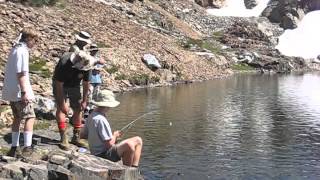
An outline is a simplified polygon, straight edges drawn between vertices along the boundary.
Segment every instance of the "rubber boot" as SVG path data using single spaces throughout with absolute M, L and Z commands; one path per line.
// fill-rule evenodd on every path
M 82 139 L 80 139 L 80 130 L 82 129 L 75 128 L 73 131 L 73 136 L 71 142 L 73 144 L 79 147 L 88 147 L 88 143 L 87 145 L 86 140 Z
M 68 138 L 66 131 L 67 130 L 60 130 L 61 141 L 59 145 L 59 147 L 63 150 L 69 150 L 70 146 Z

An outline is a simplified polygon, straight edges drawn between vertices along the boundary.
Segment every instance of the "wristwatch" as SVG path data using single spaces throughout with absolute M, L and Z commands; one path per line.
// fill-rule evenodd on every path
M 21 91 L 21 96 L 25 95 L 27 93 L 25 91 Z

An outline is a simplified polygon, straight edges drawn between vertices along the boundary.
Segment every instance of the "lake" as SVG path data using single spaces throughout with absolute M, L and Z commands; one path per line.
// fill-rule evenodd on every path
M 183 180 L 206 179 L 320 179 L 320 73 L 301 73 L 286 75 L 235 75 L 228 78 L 189 84 L 183 84 L 175 86 L 139 90 L 117 95 L 117 99 L 122 103 L 118 107 L 110 110 L 109 119 L 113 130 L 120 129 L 134 119 L 146 113 L 151 112 L 137 121 L 131 129 L 125 134 L 124 138 L 138 135 L 144 139 L 143 151 L 140 168 L 146 179 L 179 179 Z

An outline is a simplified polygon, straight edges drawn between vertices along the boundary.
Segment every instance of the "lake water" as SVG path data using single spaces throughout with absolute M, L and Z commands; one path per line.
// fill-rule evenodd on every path
M 146 179 L 179 179 L 183 180 L 220 179 L 320 179 L 320 74 L 314 73 L 306 74 L 282 75 L 236 75 L 229 78 L 197 83 L 174 86 L 140 90 L 118 95 L 121 105 L 111 110 L 109 116 L 110 122 L 113 130 L 119 129 L 131 121 L 147 112 L 155 111 L 138 120 L 125 136 L 125 138 L 138 135 L 144 139 L 143 153 L 141 161 L 141 170 Z

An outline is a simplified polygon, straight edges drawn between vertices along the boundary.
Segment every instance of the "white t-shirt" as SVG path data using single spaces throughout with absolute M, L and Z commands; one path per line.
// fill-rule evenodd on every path
M 18 79 L 17 73 L 25 72 L 26 76 L 26 93 L 27 97 L 30 101 L 34 99 L 34 94 L 30 83 L 29 74 L 29 54 L 27 46 L 25 43 L 20 43 L 11 49 L 8 60 L 6 65 L 4 83 L 2 94 L 2 99 L 4 100 L 13 102 L 20 101 L 21 97 L 21 91 Z

